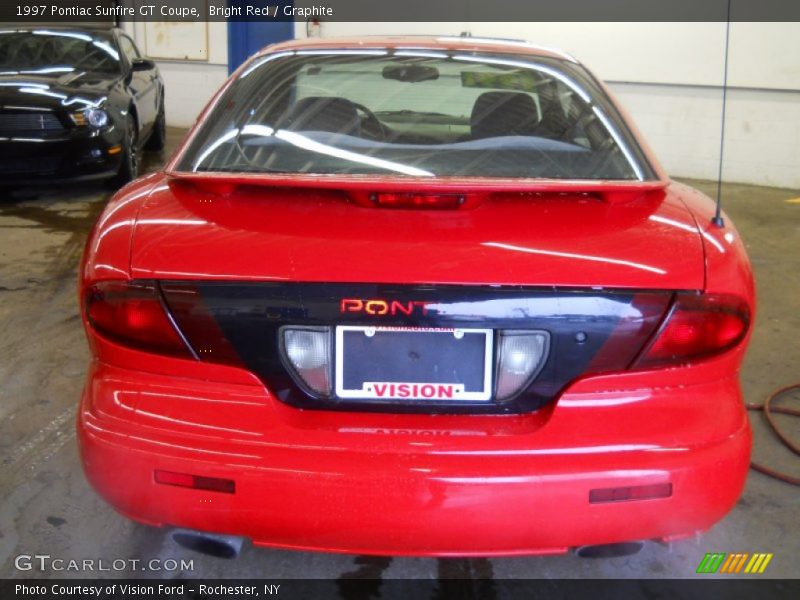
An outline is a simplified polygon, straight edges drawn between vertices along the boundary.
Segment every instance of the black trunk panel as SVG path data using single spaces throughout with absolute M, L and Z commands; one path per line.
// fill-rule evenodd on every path
M 568 383 L 585 374 L 625 370 L 655 331 L 672 300 L 672 292 L 649 292 L 545 289 L 516 287 L 361 284 L 200 282 L 164 281 L 160 283 L 173 318 L 202 361 L 242 365 L 254 372 L 281 401 L 297 407 L 333 410 L 454 413 L 521 413 L 533 411 L 555 399 Z M 280 326 L 309 326 L 366 325 L 413 327 L 517 329 L 544 330 L 550 332 L 550 352 L 543 369 L 527 389 L 509 401 L 439 405 L 432 403 L 396 403 L 390 406 L 328 398 L 315 398 L 303 391 L 282 364 L 278 334 Z

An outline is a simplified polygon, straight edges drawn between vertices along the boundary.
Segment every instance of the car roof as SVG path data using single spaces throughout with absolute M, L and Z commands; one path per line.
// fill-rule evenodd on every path
M 577 62 L 572 56 L 560 50 L 536 45 L 523 40 L 444 35 L 440 36 L 427 35 L 413 36 L 375 36 L 307 38 L 278 43 L 264 48 L 259 54 L 271 53 L 281 51 L 350 49 L 361 48 L 418 49 L 475 52 L 474 51 L 510 54 L 519 54 L 567 60 Z

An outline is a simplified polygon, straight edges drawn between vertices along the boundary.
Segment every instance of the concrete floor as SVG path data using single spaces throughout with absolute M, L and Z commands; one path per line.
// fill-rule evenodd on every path
M 228 561 L 196 554 L 178 547 L 159 530 L 137 525 L 118 515 L 90 489 L 79 466 L 73 424 L 88 357 L 76 303 L 76 267 L 88 231 L 110 195 L 100 186 L 60 186 L 20 190 L 0 196 L 0 357 L 0 577 L 80 577 L 92 574 L 57 572 L 19 572 L 13 565 L 18 554 L 45 554 L 66 559 L 165 558 L 194 559 L 194 570 L 183 573 L 120 572 L 120 576 L 179 577 L 337 578 L 344 574 L 390 578 L 635 578 L 690 578 L 706 552 L 771 552 L 775 555 L 764 576 L 794 579 L 800 572 L 800 498 L 797 489 L 752 472 L 742 499 L 728 517 L 700 539 L 663 546 L 649 542 L 638 556 L 603 560 L 582 559 L 572 555 L 527 558 L 452 560 L 402 558 L 388 559 L 259 549 L 247 546 L 238 560 Z M 800 342 L 800 204 L 786 201 L 800 196 L 800 191 L 727 184 L 724 188 L 726 206 L 747 244 L 756 271 L 760 304 L 755 331 L 742 374 L 744 391 L 749 401 L 761 400 L 771 389 L 800 380 Z M 800 462 L 774 441 L 755 413 L 755 458 L 800 475 Z M 172 149 L 184 132 L 170 129 L 169 145 Z M 147 167 L 154 170 L 164 157 L 150 155 Z M 798 440 L 800 429 L 797 423 L 787 423 L 787 428 Z M 712 194 L 713 183 L 689 182 Z

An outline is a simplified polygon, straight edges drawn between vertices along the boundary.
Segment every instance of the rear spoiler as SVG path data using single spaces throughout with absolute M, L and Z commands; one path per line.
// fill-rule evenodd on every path
M 429 178 L 425 177 L 313 175 L 301 174 L 194 172 L 166 171 L 170 187 L 189 186 L 217 196 L 228 196 L 241 187 L 260 187 L 340 191 L 348 194 L 360 205 L 363 198 L 373 198 L 376 194 L 453 195 L 485 197 L 496 194 L 510 194 L 573 195 L 596 198 L 610 204 L 626 203 L 663 191 L 669 180 L 628 181 L 610 180 L 570 180 L 503 178 L 449 177 Z

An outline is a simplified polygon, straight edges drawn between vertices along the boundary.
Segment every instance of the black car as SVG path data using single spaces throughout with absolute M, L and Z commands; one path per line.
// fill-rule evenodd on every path
M 137 177 L 142 149 L 161 150 L 165 140 L 164 85 L 155 63 L 141 55 L 132 39 L 118 28 L 102 30 L 45 27 L 0 29 L 0 180 L 4 183 L 32 183 L 57 180 L 107 179 L 115 187 Z

